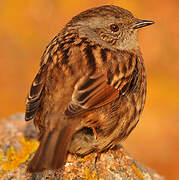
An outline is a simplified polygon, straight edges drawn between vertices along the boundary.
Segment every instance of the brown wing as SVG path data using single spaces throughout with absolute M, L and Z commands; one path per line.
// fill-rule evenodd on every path
M 136 64 L 136 60 L 134 56 L 132 56 L 130 60 L 120 63 L 116 63 L 116 67 L 109 69 L 110 70 L 106 74 L 102 74 L 97 72 L 92 75 L 87 75 L 83 77 L 76 83 L 73 94 L 72 95 L 72 99 L 65 113 L 67 116 L 71 116 L 87 111 L 87 110 L 97 108 L 109 103 L 113 101 L 119 97 L 120 96 L 125 95 L 125 94 L 129 88 L 132 80 L 133 74 Z M 132 65 L 129 66 L 128 62 L 132 60 Z M 114 72 L 116 68 L 118 68 L 118 72 Z
M 77 114 L 82 112 L 88 109 L 92 108 L 96 108 L 103 105 L 108 103 L 112 101 L 118 97 L 118 90 L 117 90 L 112 86 L 107 85 L 106 81 L 106 77 L 104 75 L 96 74 L 92 76 L 87 76 L 80 79 L 75 86 L 74 91 L 72 95 L 72 101 L 70 102 L 68 107 L 65 113 L 66 113 L 68 116 Z
M 26 101 L 26 105 L 25 120 L 27 121 L 33 119 L 34 119 L 35 115 L 39 108 L 41 102 L 41 98 L 45 84 L 45 81 L 47 70 L 48 65 L 53 61 L 53 53 L 57 51 L 58 46 L 57 42 L 58 40 L 58 36 L 56 36 L 46 48 L 43 54 L 40 65 L 40 69 L 33 82 L 32 83 L 30 91 Z
M 26 105 L 25 120 L 28 121 L 34 118 L 39 107 L 41 101 L 41 97 L 43 92 L 46 74 L 46 65 L 42 65 L 44 66 L 41 66 L 40 70 L 36 76 L 31 86 L 31 88 L 28 96 L 26 101 Z

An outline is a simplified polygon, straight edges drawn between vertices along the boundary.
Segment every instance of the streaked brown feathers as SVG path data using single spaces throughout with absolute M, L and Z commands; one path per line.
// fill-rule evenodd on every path
M 43 66 L 41 66 L 40 70 L 36 76 L 31 86 L 31 88 L 28 97 L 26 101 L 26 107 L 25 120 L 28 121 L 34 118 L 38 109 L 40 105 L 42 96 L 45 83 L 45 81 L 47 70 L 47 66 L 45 65 Z
M 103 7 L 94 8 L 81 13 L 73 18 L 51 42 L 47 47 L 42 57 L 40 68 L 32 84 L 26 103 L 26 111 L 25 118 L 27 121 L 33 119 L 36 126 L 40 132 L 40 146 L 29 164 L 28 169 L 31 172 L 37 172 L 49 169 L 57 169 L 63 167 L 68 153 L 79 155 L 85 155 L 94 151 L 100 153 L 120 143 L 121 140 L 125 139 L 137 124 L 144 106 L 146 94 L 146 81 L 144 64 L 139 47 L 137 37 L 137 29 L 132 27 L 138 27 L 136 19 L 129 11 L 116 6 L 101 6 Z M 118 27 L 117 31 L 110 28 L 112 23 Z

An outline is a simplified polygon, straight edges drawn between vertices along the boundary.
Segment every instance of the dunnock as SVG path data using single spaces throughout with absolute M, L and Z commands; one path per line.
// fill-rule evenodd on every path
M 28 167 L 29 172 L 36 172 L 48 169 L 53 169 L 62 168 L 65 163 L 68 152 L 74 154 L 83 156 L 92 152 L 102 152 L 111 148 L 118 144 L 127 137 L 137 124 L 144 106 L 146 94 L 146 77 L 143 59 L 139 47 L 137 33 L 139 28 L 153 24 L 153 21 L 141 20 L 135 18 L 132 13 L 122 8 L 115 6 L 106 5 L 85 11 L 74 17 L 51 42 L 47 47 L 42 57 L 40 68 L 32 84 L 26 104 L 26 113 L 25 117 L 26 121 L 33 119 L 35 125 L 39 131 L 39 135 L 40 145 Z

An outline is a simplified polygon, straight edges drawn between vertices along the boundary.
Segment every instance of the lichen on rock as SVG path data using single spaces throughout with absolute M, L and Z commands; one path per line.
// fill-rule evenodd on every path
M 5 180 L 8 179 L 21 179 L 25 180 L 34 179 L 38 180 L 49 179 L 78 180 L 139 180 L 164 180 L 164 178 L 155 172 L 155 170 L 146 167 L 137 161 L 121 146 L 117 147 L 102 154 L 95 164 L 96 153 L 90 154 L 82 158 L 69 154 L 67 158 L 67 161 L 63 170 L 51 170 L 40 173 L 32 174 L 26 172 L 27 165 L 31 156 L 37 148 L 39 143 L 35 139 L 33 134 L 29 134 L 29 132 L 34 133 L 35 130 L 29 131 L 31 124 L 26 124 L 24 120 L 24 115 L 22 114 L 14 115 L 7 119 L 0 119 L 0 129 L 2 136 L 0 136 L 0 178 Z M 30 139 L 23 138 L 28 135 Z

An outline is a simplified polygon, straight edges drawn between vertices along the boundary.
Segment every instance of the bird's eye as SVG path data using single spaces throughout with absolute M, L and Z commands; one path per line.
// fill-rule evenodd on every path
M 116 32 L 119 30 L 119 26 L 115 24 L 111 24 L 110 27 L 111 31 Z

